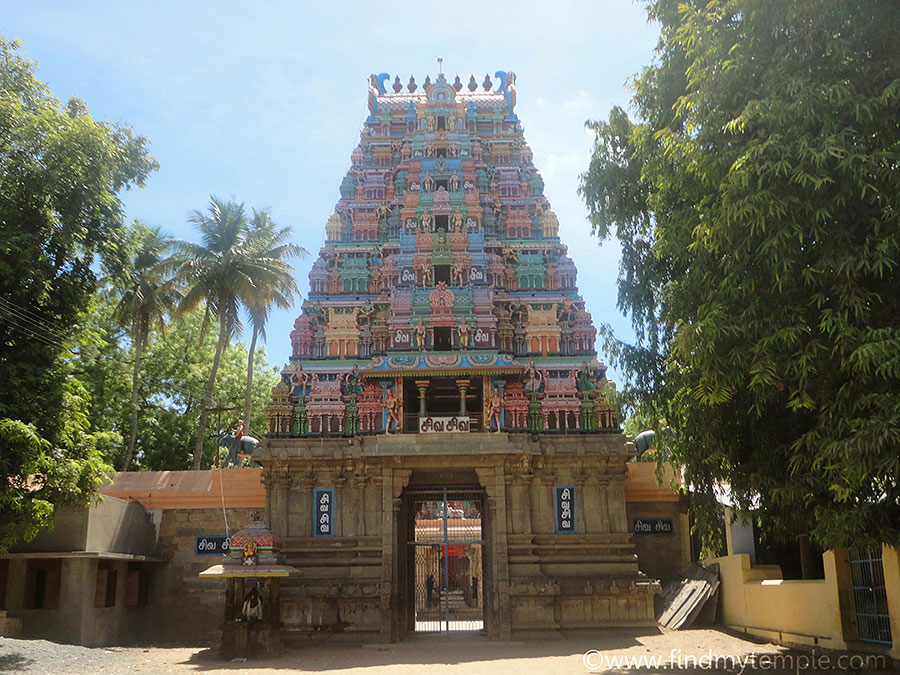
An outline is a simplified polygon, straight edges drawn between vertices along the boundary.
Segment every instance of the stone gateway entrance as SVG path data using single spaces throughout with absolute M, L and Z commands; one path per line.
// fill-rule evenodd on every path
M 482 526 L 483 490 L 476 488 L 443 487 L 436 489 L 409 489 L 406 494 L 409 546 L 406 569 L 409 611 L 407 630 L 419 633 L 477 631 L 483 630 L 483 590 L 484 576 Z
M 507 639 L 533 630 L 654 625 L 653 598 L 659 584 L 640 575 L 625 512 L 625 464 L 630 452 L 621 434 L 546 436 L 484 432 L 443 436 L 429 434 L 340 438 L 269 439 L 260 454 L 271 530 L 281 538 L 284 561 L 300 572 L 284 582 L 280 596 L 286 637 L 330 631 L 352 641 L 397 641 L 409 633 L 428 631 L 481 630 L 494 639 Z M 331 522 L 331 535 L 317 534 L 324 513 Z M 318 503 L 316 495 L 332 495 L 329 507 Z

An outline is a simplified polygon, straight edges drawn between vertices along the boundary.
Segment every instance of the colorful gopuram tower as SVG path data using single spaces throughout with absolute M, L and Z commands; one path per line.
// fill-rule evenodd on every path
M 292 354 L 268 408 L 269 435 L 258 458 L 265 470 L 270 526 L 285 542 L 283 552 L 302 575 L 283 588 L 282 620 L 303 632 L 304 617 L 319 617 L 310 631 L 338 625 L 347 633 L 379 633 L 379 639 L 394 640 L 411 631 L 478 625 L 499 639 L 524 630 L 653 623 L 652 595 L 656 585 L 640 577 L 624 515 L 624 465 L 630 453 L 606 394 L 611 387 L 595 351 L 595 329 L 576 286 L 576 274 L 515 111 L 515 74 L 501 71 L 481 82 L 426 78 L 422 86 L 383 74 L 370 76 L 367 119 L 326 230 L 326 242 L 309 274 L 309 290 L 291 334 Z

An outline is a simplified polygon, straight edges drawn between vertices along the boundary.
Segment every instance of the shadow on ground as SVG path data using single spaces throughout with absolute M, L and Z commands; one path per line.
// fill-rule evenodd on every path
M 7 672 L 24 671 L 28 669 L 30 665 L 34 663 L 34 660 L 17 653 L 0 653 L 0 672 Z
M 375 674 L 407 666 L 405 672 L 423 672 L 430 667 L 435 672 L 444 672 L 440 666 L 464 666 L 460 672 L 613 673 L 620 675 L 699 675 L 709 673 L 728 673 L 782 675 L 801 672 L 860 673 L 890 673 L 890 662 L 839 662 L 838 658 L 851 656 L 841 652 L 809 652 L 792 650 L 715 630 L 685 631 L 667 631 L 656 628 L 642 631 L 623 629 L 530 638 L 524 641 L 496 642 L 478 634 L 414 635 L 397 644 L 356 646 L 323 639 L 305 646 L 288 650 L 276 657 L 233 662 L 222 661 L 212 648 L 197 652 L 180 664 L 197 672 L 213 671 L 294 670 L 301 669 L 305 672 L 336 672 L 357 668 L 375 668 Z
M 397 644 L 375 644 L 359 646 L 329 641 L 327 637 L 319 641 L 312 641 L 306 646 L 289 649 L 277 657 L 228 662 L 221 660 L 214 649 L 206 649 L 196 653 L 184 663 L 193 665 L 198 671 L 268 669 L 295 669 L 301 666 L 304 671 L 315 672 L 359 668 L 405 665 L 447 665 L 504 660 L 577 656 L 579 661 L 586 650 L 597 648 L 598 637 L 587 635 L 542 637 L 536 640 L 503 642 L 493 641 L 479 634 L 452 634 L 448 635 L 414 635 Z M 638 637 L 660 635 L 659 629 L 654 628 L 641 631 L 629 629 L 603 631 L 602 649 L 612 650 L 627 649 L 639 646 Z

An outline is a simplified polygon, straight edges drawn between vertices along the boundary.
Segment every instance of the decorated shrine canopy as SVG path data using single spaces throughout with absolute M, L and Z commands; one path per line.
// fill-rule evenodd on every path
M 516 113 L 516 76 L 499 70 L 493 77 L 448 80 L 444 74 L 406 83 L 383 73 L 369 77 L 368 117 L 340 188 L 340 199 L 325 225 L 326 241 L 309 275 L 309 290 L 291 334 L 292 354 L 267 410 L 273 436 L 418 432 L 418 417 L 452 415 L 468 418 L 470 431 L 588 432 L 617 430 L 616 412 L 606 399 L 606 369 L 595 353 L 596 330 L 576 285 L 576 269 L 559 237 L 559 222 L 543 193 L 544 186 Z
M 228 543 L 228 550 L 223 563 L 214 565 L 199 573 L 199 577 L 212 578 L 252 578 L 287 577 L 299 571 L 294 567 L 280 564 L 277 557 L 280 550 L 280 542 L 260 520 L 258 514 L 253 514 L 253 521 L 230 537 Z

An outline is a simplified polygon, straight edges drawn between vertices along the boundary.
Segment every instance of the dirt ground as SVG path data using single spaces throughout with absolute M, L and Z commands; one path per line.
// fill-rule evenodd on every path
M 0 638 L 0 673 L 251 673 L 255 675 L 282 675 L 289 672 L 352 675 L 416 674 L 420 673 L 482 675 L 504 673 L 530 675 L 546 675 L 591 673 L 698 673 L 718 672 L 749 673 L 884 672 L 884 662 L 863 664 L 863 657 L 838 663 L 840 653 L 812 653 L 791 651 L 772 644 L 760 644 L 713 629 L 674 631 L 658 629 L 641 632 L 608 630 L 592 636 L 557 636 L 520 642 L 492 642 L 479 635 L 416 636 L 394 645 L 350 646 L 326 641 L 285 652 L 277 658 L 242 662 L 228 662 L 218 659 L 212 650 L 198 647 L 88 648 L 42 641 Z

